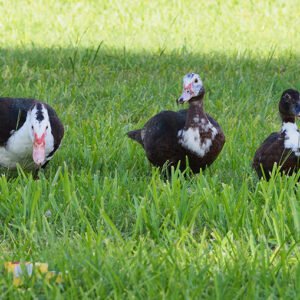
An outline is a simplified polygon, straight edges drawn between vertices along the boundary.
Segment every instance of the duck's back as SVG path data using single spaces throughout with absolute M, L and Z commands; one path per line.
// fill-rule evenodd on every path
M 178 143 L 178 132 L 184 127 L 186 118 L 186 109 L 178 112 L 170 111 L 163 111 L 153 117 L 146 123 L 144 127 L 141 131 L 141 135 L 143 143 L 144 148 L 147 156 L 151 163 L 157 166 L 163 166 L 166 161 L 169 161 L 169 163 L 174 164 L 179 160 L 181 160 L 184 155 L 183 149 Z

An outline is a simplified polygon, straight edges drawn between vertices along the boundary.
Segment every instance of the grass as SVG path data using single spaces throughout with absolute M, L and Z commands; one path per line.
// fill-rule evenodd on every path
M 251 161 L 257 147 L 269 133 L 280 128 L 277 105 L 282 91 L 287 88 L 300 88 L 298 77 L 299 63 L 299 3 L 295 1 L 263 1 L 259 3 L 232 1 L 67 1 L 0 1 L 0 78 L 1 96 L 32 97 L 44 100 L 55 108 L 67 128 L 62 146 L 38 181 L 33 180 L 32 175 L 20 169 L 13 174 L 3 170 L 0 182 L 0 270 L 1 297 L 11 299 L 26 298 L 53 299 L 85 298 L 148 299 L 255 299 L 299 299 L 300 266 L 299 261 L 300 213 L 298 175 L 288 178 L 278 176 L 275 170 L 270 182 L 259 181 L 251 168 Z M 205 108 L 221 125 L 226 135 L 226 144 L 219 158 L 208 170 L 196 176 L 186 178 L 176 170 L 169 181 L 163 180 L 157 170 L 150 166 L 140 146 L 125 138 L 127 131 L 141 126 L 154 114 L 164 109 L 179 110 L 175 102 L 181 91 L 182 76 L 189 71 L 199 72 L 206 86 Z M 63 284 L 58 284 L 34 277 L 25 279 L 22 287 L 13 287 L 11 276 L 4 271 L 4 261 L 17 261 L 49 262 L 49 269 L 63 272 Z

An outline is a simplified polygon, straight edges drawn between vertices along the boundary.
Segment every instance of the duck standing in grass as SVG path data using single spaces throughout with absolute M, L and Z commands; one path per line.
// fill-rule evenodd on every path
M 256 171 L 260 179 L 263 175 L 268 180 L 272 171 L 274 164 L 280 165 L 280 172 L 289 175 L 299 170 L 300 166 L 300 133 L 295 122 L 296 117 L 300 117 L 300 96 L 297 90 L 289 89 L 284 91 L 279 102 L 279 110 L 282 121 L 281 131 L 272 133 L 262 144 L 256 151 L 253 162 L 253 167 Z
M 0 98 L 0 166 L 10 169 L 15 169 L 18 164 L 25 169 L 33 170 L 45 167 L 48 162 L 49 162 L 60 145 L 62 139 L 64 134 L 64 127 L 53 109 L 49 105 L 33 99 L 15 98 Z
M 211 117 L 205 113 L 203 106 L 203 100 L 205 93 L 202 81 L 199 75 L 194 73 L 189 73 L 183 77 L 183 92 L 177 101 L 181 104 L 188 102 L 190 107 L 186 110 L 181 110 L 177 112 L 171 111 L 163 111 L 154 116 L 146 123 L 142 129 L 135 130 L 127 133 L 130 138 L 140 143 L 145 150 L 147 158 L 154 166 L 163 167 L 164 165 L 168 167 L 173 166 L 177 166 L 180 162 L 180 169 L 185 171 L 187 161 L 191 170 L 196 173 L 213 163 L 221 151 L 225 142 L 225 137 L 219 124 Z

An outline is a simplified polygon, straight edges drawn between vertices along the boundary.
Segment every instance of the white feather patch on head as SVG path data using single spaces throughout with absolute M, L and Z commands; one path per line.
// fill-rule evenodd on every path
M 199 75 L 195 73 L 190 73 L 186 75 L 185 75 L 183 79 L 183 86 L 185 90 L 185 87 L 190 86 L 190 88 L 191 92 L 195 95 L 197 95 L 202 88 L 203 87 L 203 83 Z M 196 79 L 197 83 L 195 81 Z
M 52 129 L 50 127 L 50 123 L 49 118 L 48 111 L 46 108 L 42 103 L 41 106 L 40 114 L 42 114 L 42 119 L 39 119 L 38 116 L 38 112 L 37 105 L 35 105 L 29 113 L 30 117 L 31 126 L 33 126 L 35 132 L 38 136 L 39 137 L 44 133 L 47 126 L 48 126 L 48 129 Z
M 291 149 L 294 153 L 296 156 L 300 156 L 300 133 L 299 133 L 297 125 L 294 123 L 289 122 L 285 122 L 282 126 L 282 132 L 285 132 L 285 136 L 284 147 L 287 149 Z
M 189 101 L 191 98 L 196 96 L 199 95 L 203 87 L 203 83 L 199 75 L 195 73 L 188 73 L 190 74 L 186 74 L 183 78 L 183 90 L 182 94 L 179 99 L 184 102 Z
M 200 157 L 204 157 L 207 152 L 208 152 L 217 133 L 217 129 L 209 122 L 207 123 L 202 125 L 201 127 L 202 131 L 206 132 L 211 131 L 211 137 L 202 139 L 200 133 L 199 128 L 195 128 L 191 127 L 186 130 L 183 129 L 178 132 L 179 142 L 183 147 L 195 153 Z

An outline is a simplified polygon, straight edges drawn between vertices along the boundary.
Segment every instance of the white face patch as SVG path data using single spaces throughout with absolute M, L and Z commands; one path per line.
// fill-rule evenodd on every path
M 210 122 L 206 122 L 208 123 L 204 124 L 199 128 L 195 128 L 191 127 L 186 130 L 181 130 L 178 132 L 179 142 L 183 147 L 193 152 L 199 156 L 200 157 L 204 157 L 205 155 L 209 150 L 215 137 L 217 134 L 217 130 Z M 211 131 L 211 137 L 202 139 L 201 136 L 201 131 L 203 132 L 207 132 Z
M 285 136 L 284 147 L 287 149 L 291 149 L 294 153 L 296 156 L 300 156 L 300 133 L 299 133 L 297 125 L 295 123 L 287 122 L 282 124 L 282 132 L 286 131 L 285 132 Z
M 33 141 L 34 139 L 34 135 L 35 133 L 39 139 L 46 131 L 46 135 L 47 137 L 47 132 L 51 132 L 50 123 L 49 119 L 48 112 L 44 105 L 39 104 L 39 108 L 36 104 L 33 108 L 29 113 L 29 116 L 31 128 L 31 136 Z
M 198 95 L 199 95 L 203 87 L 203 84 L 201 79 L 199 75 L 194 73 L 190 73 L 186 75 L 185 75 L 183 79 L 183 92 L 179 99 L 181 99 L 181 102 L 185 102 Z
M 28 112 L 26 120 L 22 127 L 17 130 L 13 131 L 5 146 L 0 148 L 0 166 L 12 169 L 16 168 L 16 165 L 19 164 L 24 168 L 29 169 L 33 169 L 36 167 L 33 161 L 32 155 L 33 151 L 33 143 L 34 139 L 32 125 L 39 135 L 44 129 L 48 132 L 45 136 L 45 149 L 46 161 L 52 158 L 47 156 L 54 150 L 54 138 L 51 132 L 51 128 L 47 109 L 43 106 L 42 113 L 43 111 L 43 120 L 41 115 L 37 115 L 37 109 L 35 108 Z M 40 123 L 38 119 L 42 120 Z M 48 126 L 48 129 L 45 128 Z

